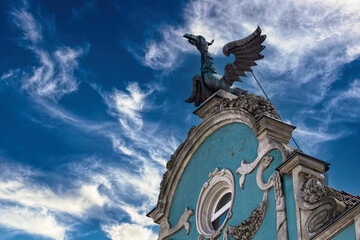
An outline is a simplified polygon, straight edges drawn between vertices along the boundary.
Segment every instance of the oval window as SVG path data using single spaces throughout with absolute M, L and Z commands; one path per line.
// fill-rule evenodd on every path
M 220 171 L 217 168 L 215 171 L 209 174 L 209 179 L 203 186 L 200 192 L 197 204 L 196 213 L 196 221 L 197 229 L 200 235 L 201 236 L 208 239 L 212 239 L 218 236 L 221 232 L 224 227 L 226 222 L 231 216 L 231 211 L 233 203 L 234 195 L 234 178 L 232 174 L 228 169 L 224 169 Z
M 214 212 L 211 218 L 211 222 L 214 229 L 215 230 L 219 229 L 219 228 L 224 222 L 229 211 L 231 204 L 231 193 L 229 192 L 225 194 L 221 197 L 221 198 L 217 204 Z

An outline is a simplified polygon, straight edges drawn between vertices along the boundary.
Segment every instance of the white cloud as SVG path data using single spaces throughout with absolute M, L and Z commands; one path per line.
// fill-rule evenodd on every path
M 0 164 L 3 173 L 0 177 L 0 202 L 1 208 L 0 213 L 7 218 L 0 219 L 0 224 L 10 228 L 21 230 L 31 234 L 38 234 L 58 239 L 63 239 L 67 230 L 70 230 L 67 223 L 59 221 L 56 217 L 61 216 L 65 213 L 75 217 L 82 217 L 93 214 L 88 210 L 96 208 L 100 209 L 107 203 L 107 197 L 100 194 L 98 188 L 102 182 L 85 183 L 74 178 L 74 185 L 58 187 L 65 190 L 55 192 L 41 182 L 35 181 L 36 177 L 42 176 L 43 174 L 21 165 L 8 164 L 4 162 Z
M 295 134 L 305 146 L 308 140 L 313 139 L 317 144 L 345 136 L 348 130 L 340 131 L 332 128 L 333 124 L 341 119 L 341 112 L 346 121 L 359 121 L 356 115 L 359 111 L 357 106 L 349 106 L 349 97 L 354 98 L 358 94 L 356 84 L 349 91 L 340 93 L 329 103 L 328 98 L 334 94 L 332 84 L 339 80 L 339 73 L 344 65 L 351 62 L 360 56 L 360 6 L 356 0 L 344 1 L 329 0 L 325 2 L 318 0 L 310 0 L 302 1 L 290 0 L 282 1 L 278 0 L 265 2 L 260 0 L 248 1 L 225 0 L 223 1 L 195 0 L 187 3 L 183 11 L 183 25 L 161 25 L 158 31 L 162 37 L 159 41 L 147 38 L 142 59 L 143 64 L 153 69 L 168 71 L 176 69 L 186 53 L 192 53 L 199 54 L 196 48 L 188 43 L 182 36 L 186 33 L 201 34 L 208 40 L 215 39 L 214 44 L 208 48 L 214 58 L 215 65 L 220 73 L 223 67 L 217 65 L 217 58 L 223 57 L 222 48 L 227 42 L 248 36 L 259 25 L 267 36 L 265 53 L 265 58 L 258 62 L 258 66 L 254 68 L 255 72 L 272 100 L 297 102 L 299 114 L 295 114 L 291 120 L 299 126 Z M 259 90 L 252 79 L 245 79 L 250 91 L 260 94 Z M 322 104 L 330 106 L 335 104 L 337 106 L 330 109 L 325 107 L 311 114 L 312 110 Z M 309 127 L 305 122 L 310 119 L 316 121 L 315 126 Z M 141 55 L 138 50 L 137 59 Z
M 319 144 L 325 142 L 335 140 L 339 138 L 344 136 L 346 133 L 346 131 L 340 131 L 333 133 L 329 133 L 328 125 L 324 123 L 324 126 L 320 127 L 315 127 L 309 128 L 302 124 L 299 124 L 295 130 L 293 135 L 303 151 L 308 152 L 313 152 L 313 153 L 317 151 L 319 147 Z
M 137 158 L 149 158 L 149 161 L 153 161 L 158 163 L 165 167 L 166 162 L 170 155 L 172 154 L 179 144 L 179 140 L 167 131 L 162 130 L 159 123 L 154 123 L 150 121 L 145 121 L 143 115 L 146 111 L 157 109 L 157 108 L 151 99 L 158 88 L 141 87 L 135 82 L 127 84 L 126 88 L 127 92 L 121 91 L 116 89 L 111 92 L 106 92 L 96 85 L 92 84 L 91 85 L 102 97 L 109 110 L 110 114 L 118 119 L 120 126 L 117 125 L 112 127 L 122 130 L 119 132 L 108 130 L 102 133 L 111 140 L 114 151 Z M 145 152 L 147 156 L 143 156 L 142 152 Z
M 130 122 L 132 125 L 132 127 L 141 128 L 143 123 L 141 116 L 140 117 L 141 112 L 150 107 L 145 100 L 149 95 L 153 93 L 153 89 L 149 89 L 145 91 L 141 90 L 138 83 L 134 82 L 127 85 L 126 89 L 128 93 L 115 89 L 112 93 L 103 93 L 98 89 L 97 89 L 104 99 L 104 100 L 109 108 L 111 114 L 116 116 L 122 120 L 122 124 L 127 124 Z
M 39 66 L 33 68 L 32 72 L 30 74 L 26 74 L 22 79 L 23 82 L 22 87 L 34 97 L 45 97 L 56 100 L 67 94 L 77 90 L 78 86 L 78 82 L 74 76 L 74 72 L 78 67 L 78 58 L 83 55 L 86 50 L 82 49 L 83 48 L 74 49 L 67 47 L 61 47 L 53 53 L 50 53 L 42 49 L 34 49 L 33 52 L 36 55 L 40 62 Z
M 20 230 L 32 234 L 39 235 L 53 239 L 59 240 L 63 240 L 65 238 L 65 234 L 66 228 L 57 222 L 54 216 L 50 213 L 41 209 L 32 209 L 19 207 L 17 206 L 13 207 L 5 205 L 0 205 L 0 213 L 2 217 L 0 219 L 0 224 L 8 228 Z
M 359 102 L 360 98 L 360 79 L 355 79 L 350 85 L 349 87 L 344 93 L 339 95 L 339 98 L 343 97 L 347 99 L 352 98 L 350 99 L 358 100 Z
M 108 107 L 108 112 L 117 119 L 117 122 L 94 122 L 80 117 L 68 111 L 59 105 L 57 100 L 68 94 L 77 90 L 79 82 L 76 75 L 79 68 L 79 58 L 87 53 L 89 46 L 75 48 L 62 45 L 48 47 L 48 43 L 44 44 L 43 40 L 46 33 L 46 29 L 31 11 L 30 7 L 26 5 L 21 8 L 12 12 L 13 19 L 23 36 L 20 40 L 20 45 L 32 52 L 38 61 L 38 65 L 21 69 L 14 69 L 2 75 L 2 80 L 16 80 L 21 79 L 22 88 L 28 93 L 39 107 L 39 111 L 45 113 L 51 117 L 62 121 L 89 134 L 103 136 L 112 144 L 114 151 L 124 154 L 123 161 L 128 161 L 129 166 L 120 166 L 114 167 L 109 164 L 97 164 L 97 159 L 85 170 L 78 166 L 69 169 L 69 174 L 74 176 L 73 183 L 68 186 L 61 186 L 51 189 L 46 185 L 29 178 L 19 175 L 4 179 L 0 178 L 0 202 L 8 202 L 34 215 L 39 209 L 44 213 L 44 218 L 53 218 L 56 226 L 69 225 L 61 219 L 65 215 L 71 218 L 86 218 L 90 216 L 98 218 L 105 222 L 114 222 L 114 217 L 106 214 L 107 209 L 111 209 L 117 220 L 126 214 L 130 217 L 132 224 L 130 230 L 137 227 L 143 230 L 143 234 L 148 230 L 150 235 L 141 235 L 146 240 L 146 236 L 153 237 L 152 232 L 143 227 L 155 224 L 144 215 L 156 204 L 162 172 L 165 168 L 166 161 L 178 145 L 178 140 L 167 132 L 162 131 L 158 124 L 144 120 L 143 113 L 153 108 L 150 98 L 154 91 L 159 91 L 158 87 L 150 87 L 142 88 L 135 82 L 128 84 L 125 91 L 102 92 L 97 86 L 93 86 L 103 98 Z M 17 224 L 10 227 L 32 233 L 29 225 L 24 225 L 21 229 Z M 63 235 L 56 236 L 56 239 L 63 239 L 71 228 L 63 228 Z M 126 228 L 113 226 L 112 233 L 121 237 L 116 231 Z M 26 17 L 30 18 L 31 22 L 24 22 Z M 95 216 L 91 212 L 102 213 Z M 131 199 L 128 192 L 132 192 Z
M 0 200 L 12 201 L 17 204 L 30 207 L 42 208 L 55 211 L 67 213 L 80 216 L 86 213 L 87 210 L 95 206 L 102 207 L 106 201 L 106 197 L 100 195 L 97 189 L 98 185 L 82 185 L 77 189 L 67 189 L 67 191 L 59 194 L 54 193 L 51 189 L 25 180 L 25 179 L 18 176 L 16 180 L 9 180 L 1 179 L 0 184 Z
M 32 14 L 29 11 L 29 5 L 27 1 L 24 1 L 21 8 L 17 9 L 12 12 L 11 13 L 13 17 L 13 20 L 16 25 L 22 32 L 22 38 L 25 40 L 29 41 L 34 44 L 36 44 L 42 40 L 42 36 L 41 27 L 34 18 Z
M 20 71 L 18 70 L 20 69 L 10 69 L 8 72 L 3 74 L 0 79 L 1 80 L 5 81 L 5 80 L 13 78 L 18 75 Z
M 114 225 L 106 225 L 102 227 L 104 231 L 108 233 L 108 237 L 112 239 L 113 240 L 121 240 L 125 239 L 130 240 L 156 240 L 157 236 L 150 230 L 146 228 L 134 224 L 122 223 L 124 224 Z
M 22 37 L 19 44 L 32 52 L 38 61 L 38 65 L 21 69 L 12 69 L 8 74 L 4 74 L 1 78 L 14 78 L 19 77 L 19 73 L 15 75 L 10 73 L 21 72 L 22 87 L 32 96 L 36 98 L 40 97 L 41 98 L 45 97 L 52 100 L 57 100 L 66 94 L 76 91 L 78 86 L 78 82 L 75 77 L 75 72 L 78 68 L 78 62 L 80 57 L 86 54 L 89 48 L 89 44 L 82 47 L 73 48 L 61 45 L 52 47 L 54 51 L 48 50 L 49 47 L 45 48 L 43 39 L 44 32 L 41 21 L 37 19 L 31 12 L 31 9 L 27 1 L 24 1 L 22 6 L 18 9 L 13 10 L 11 13 L 13 22 L 22 33 Z
M 209 50 L 216 55 L 222 55 L 221 50 L 223 45 L 228 42 L 245 37 L 253 31 L 260 25 L 267 36 L 265 44 L 269 50 L 266 53 L 265 59 L 259 62 L 261 72 L 271 72 L 279 76 L 285 73 L 291 74 L 286 81 L 277 80 L 273 83 L 269 82 L 267 86 L 271 94 L 281 93 L 282 89 L 303 84 L 316 79 L 316 87 L 311 95 L 313 101 L 319 101 L 324 97 L 330 86 L 337 78 L 337 73 L 342 65 L 355 59 L 360 53 L 360 37 L 359 4 L 355 1 L 340 2 L 335 0 L 324 3 L 319 1 L 270 1 L 266 2 L 260 1 L 240 1 L 230 0 L 220 1 L 196 0 L 188 3 L 185 7 L 183 15 L 184 24 L 180 26 L 162 25 L 159 31 L 162 35 L 162 40 L 157 41 L 151 39 L 147 40 L 144 51 L 143 63 L 151 68 L 167 70 L 175 69 L 179 64 L 178 60 L 184 58 L 180 55 L 189 52 L 197 52 L 196 48 L 190 44 L 181 36 L 185 33 L 201 34 L 209 40 L 215 39 L 214 43 Z M 283 88 L 278 88 L 281 82 Z

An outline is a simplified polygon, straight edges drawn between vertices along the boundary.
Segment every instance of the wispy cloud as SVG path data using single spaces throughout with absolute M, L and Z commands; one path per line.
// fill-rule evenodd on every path
M 355 116 L 356 108 L 345 103 L 348 95 L 357 95 L 355 91 L 338 93 L 340 97 L 336 97 L 331 87 L 339 78 L 339 73 L 342 67 L 360 56 L 360 5 L 353 1 L 340 2 L 332 0 L 325 3 L 317 0 L 313 1 L 295 1 L 291 0 L 263 2 L 258 0 L 252 1 L 241 1 L 229 0 L 221 1 L 195 0 L 187 3 L 183 11 L 183 23 L 179 25 L 161 25 L 158 31 L 161 35 L 161 39 L 147 39 L 142 52 L 130 49 L 143 64 L 153 69 L 164 71 L 172 71 L 180 66 L 178 59 L 183 59 L 185 54 L 194 53 L 198 54 L 197 49 L 189 44 L 182 36 L 186 33 L 201 34 L 208 40 L 215 39 L 214 43 L 208 50 L 216 57 L 223 57 L 222 46 L 228 42 L 245 37 L 256 29 L 257 25 L 261 26 L 263 33 L 267 35 L 265 53 L 265 59 L 259 62 L 259 66 L 254 68 L 256 74 L 260 79 L 272 100 L 277 99 L 281 102 L 291 100 L 298 108 L 299 112 L 291 121 L 299 126 L 294 135 L 306 142 L 312 136 L 318 144 L 341 137 L 346 136 L 347 130 L 340 133 L 331 127 L 338 117 L 332 116 L 337 114 L 337 110 L 328 109 L 332 105 L 337 103 L 336 109 L 341 109 L 351 119 L 359 119 Z M 321 113 L 326 116 L 318 119 L 312 116 L 321 114 L 311 114 L 315 107 L 326 103 L 329 107 Z M 255 82 L 250 79 L 246 79 L 246 83 L 250 91 L 261 94 Z M 317 126 L 310 126 L 305 123 L 310 119 L 315 120 Z M 215 65 L 221 73 L 221 66 L 217 66 L 215 57 Z M 329 97 L 335 98 L 329 104 Z
M 103 230 L 108 233 L 108 237 L 112 239 L 113 240 L 123 240 L 121 239 L 136 240 L 140 239 L 147 240 L 156 240 L 157 236 L 150 230 L 146 228 L 133 224 L 123 223 L 123 224 L 107 226 L 103 226 Z
M 75 179 L 73 186 L 69 186 L 63 191 L 55 192 L 42 182 L 35 180 L 39 177 L 43 176 L 43 173 L 29 167 L 18 164 L 11 164 L 2 158 L 0 166 L 3 174 L 0 177 L 0 196 L 1 214 L 7 217 L 0 220 L 0 224 L 8 228 L 20 230 L 32 234 L 36 234 L 46 236 L 55 239 L 64 239 L 66 231 L 71 230 L 68 223 L 62 221 L 59 217 L 66 213 L 78 217 L 83 217 L 89 214 L 88 210 L 103 207 L 107 200 L 105 196 L 100 195 L 98 189 L 99 183 L 94 183 L 88 184 Z
M 82 47 L 70 47 L 63 45 L 56 45 L 49 47 L 48 42 L 44 44 L 44 34 L 50 31 L 46 32 L 40 19 L 33 15 L 31 8 L 28 2 L 24 1 L 20 7 L 11 12 L 12 19 L 15 25 L 21 33 L 21 37 L 19 40 L 19 45 L 32 52 L 38 61 L 38 65 L 29 67 L 29 66 L 22 69 L 12 69 L 7 73 L 3 74 L 2 78 L 17 78 L 20 76 L 22 83 L 22 88 L 26 90 L 33 98 L 47 98 L 55 101 L 61 98 L 66 94 L 73 92 L 77 90 L 79 81 L 75 78 L 75 72 L 79 67 L 78 62 L 80 58 L 88 52 L 89 46 L 88 44 Z M 16 75 L 10 73 L 17 73 Z
M 68 111 L 55 103 L 40 104 L 41 108 L 44 113 L 90 135 L 97 135 L 107 139 L 115 153 L 120 153 L 122 157 L 121 161 L 128 164 L 121 164 L 111 161 L 107 163 L 100 158 L 94 157 L 79 159 L 69 163 L 68 172 L 73 177 L 73 184 L 69 185 L 67 189 L 57 192 L 40 185 L 26 184 L 22 181 L 16 181 L 4 186 L 3 192 L 0 188 L 0 199 L 14 202 L 19 205 L 29 208 L 44 208 L 50 211 L 82 218 L 93 217 L 88 210 L 96 208 L 102 213 L 95 216 L 101 219 L 102 225 L 108 229 L 120 225 L 124 217 L 128 216 L 130 223 L 145 229 L 154 225 L 151 219 L 144 216 L 156 203 L 159 191 L 159 186 L 167 160 L 179 144 L 179 140 L 166 130 L 162 130 L 161 123 L 155 123 L 144 118 L 144 114 L 148 111 L 156 109 L 152 100 L 155 89 L 140 86 L 136 83 L 129 83 L 125 91 L 114 90 L 109 92 L 104 91 L 94 85 L 94 89 L 99 92 L 107 106 L 109 114 L 115 118 L 114 122 L 95 122 L 80 117 Z M 25 197 L 18 201 L 19 194 Z
M 216 55 L 221 54 L 222 46 L 229 41 L 247 36 L 259 25 L 263 28 L 263 32 L 268 35 L 266 45 L 273 50 L 264 58 L 272 60 L 265 62 L 269 69 L 282 72 L 297 69 L 308 57 L 326 50 L 326 52 L 343 50 L 343 61 L 350 61 L 359 55 L 360 43 L 359 45 L 360 31 L 359 17 L 357 13 L 359 9 L 354 1 L 343 2 L 331 1 L 324 3 L 317 1 L 274 1 L 266 3 L 259 1 L 237 1 L 229 0 L 221 2 L 202 0 L 188 2 L 183 12 L 184 24 L 163 26 L 158 30 L 162 35 L 162 40 L 158 41 L 149 39 L 145 47 L 144 64 L 155 69 L 172 68 L 176 67 L 176 61 L 183 52 L 197 51 L 194 47 L 189 45 L 182 37 L 183 34 L 189 32 L 202 35 L 208 39 L 215 39 L 215 43 L 209 49 Z M 326 54 L 318 56 L 323 62 L 327 58 L 335 59 Z M 336 46 L 330 50 L 328 46 Z M 347 34 L 352 31 L 351 37 Z
M 150 89 L 143 91 L 139 88 L 138 84 L 134 82 L 129 84 L 126 88 L 128 93 L 114 89 L 113 93 L 109 94 L 105 93 L 105 94 L 101 93 L 105 101 L 109 108 L 111 114 L 117 116 L 120 121 L 126 121 L 135 124 L 135 125 L 131 127 L 137 127 L 141 128 L 143 123 L 140 115 L 142 111 L 147 109 L 151 106 L 146 105 L 145 98 L 150 95 L 154 90 Z
M 0 204 L 0 214 L 5 217 L 0 218 L 0 224 L 6 227 L 23 231 L 27 233 L 38 235 L 49 238 L 59 240 L 64 240 L 66 228 L 57 222 L 55 218 L 52 214 L 47 211 L 43 209 L 34 208 L 34 209 L 29 208 L 25 208 L 17 206 L 12 206 L 4 205 Z
M 167 157 L 170 156 L 179 144 L 178 139 L 173 136 L 168 136 L 167 132 L 162 130 L 159 123 L 155 123 L 144 119 L 144 114 L 158 108 L 151 100 L 156 91 L 156 88 L 148 87 L 141 88 L 135 81 L 127 85 L 126 92 L 115 89 L 111 92 L 106 92 L 94 84 L 92 86 L 102 97 L 106 105 L 107 105 L 109 114 L 115 117 L 120 124 L 121 133 L 117 132 L 109 132 L 105 133 L 111 140 L 115 151 L 120 151 L 127 155 L 134 157 L 137 156 L 141 158 L 148 158 L 158 163 L 164 168 L 167 161 Z M 133 155 L 136 151 L 137 155 Z
M 35 19 L 33 15 L 29 12 L 30 8 L 30 6 L 28 2 L 27 1 L 23 1 L 21 7 L 11 12 L 11 14 L 13 17 L 13 21 L 17 27 L 18 27 L 21 32 L 22 40 L 26 41 L 28 44 L 33 45 L 38 43 L 43 39 L 41 26 Z
M 311 152 L 316 152 L 320 143 L 339 139 L 355 133 L 353 127 L 347 127 L 346 124 L 358 123 L 360 120 L 360 80 L 355 78 L 348 86 L 341 90 L 332 91 L 330 97 L 323 100 L 320 105 L 315 108 L 304 108 L 299 111 L 292 123 L 292 124 L 298 126 L 294 133 L 295 138 L 300 142 L 301 149 Z M 305 124 L 304 121 L 312 121 L 311 126 Z

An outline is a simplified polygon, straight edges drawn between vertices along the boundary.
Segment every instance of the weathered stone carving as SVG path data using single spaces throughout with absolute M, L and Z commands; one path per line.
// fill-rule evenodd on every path
M 300 196 L 301 196 L 304 201 L 308 203 L 314 203 L 319 201 L 323 198 L 328 197 L 332 197 L 338 199 L 339 201 L 343 201 L 345 200 L 343 195 L 327 186 L 322 185 L 318 179 L 315 177 L 310 175 L 306 177 L 302 183 Z
M 316 177 L 312 175 L 304 175 L 300 184 L 299 195 L 299 199 L 298 204 L 301 209 L 304 210 L 303 215 L 305 218 L 303 229 L 303 233 L 306 238 L 310 237 L 312 235 L 318 231 L 323 227 L 331 223 L 337 217 L 349 207 L 347 202 L 342 194 L 327 186 L 322 185 L 320 181 Z
M 262 159 L 259 167 L 257 172 L 256 177 L 257 184 L 260 189 L 264 191 L 269 191 L 274 186 L 275 199 L 276 203 L 277 219 L 277 233 L 278 239 L 287 240 L 288 238 L 286 208 L 284 193 L 282 188 L 281 177 L 279 172 L 277 171 L 272 174 L 266 184 L 263 180 L 263 174 L 264 170 L 268 168 L 274 159 L 272 156 L 267 156 Z
M 190 217 L 194 214 L 193 210 L 189 210 L 188 208 L 185 208 L 185 211 L 181 216 L 177 224 L 172 228 L 171 228 L 167 218 L 162 224 L 160 224 L 159 236 L 158 240 L 162 240 L 165 238 L 170 236 L 174 234 L 183 228 L 185 228 L 188 236 L 191 228 L 191 227 L 190 223 L 188 221 Z
M 236 98 L 231 100 L 229 99 L 222 99 L 218 105 L 213 107 L 204 118 L 206 118 L 223 110 L 228 109 L 242 109 L 247 111 L 257 119 L 263 115 L 266 115 L 274 118 L 280 120 L 280 115 L 275 109 L 275 105 L 271 102 L 262 96 L 258 96 L 253 94 L 249 94 L 245 93 L 245 94 L 241 95 Z
M 280 173 L 279 172 L 275 172 L 273 180 L 274 182 L 274 188 L 276 205 L 277 217 L 277 233 L 278 239 L 288 239 L 287 221 L 286 210 L 286 202 L 283 189 L 282 186 Z
M 268 191 L 266 191 L 265 190 L 263 199 L 259 207 L 252 211 L 250 217 L 239 225 L 234 227 L 235 226 L 228 226 L 225 228 L 223 240 L 228 240 L 228 234 L 230 234 L 234 239 L 241 240 L 248 240 L 252 238 L 255 234 L 259 228 L 261 224 L 264 219 L 267 207 L 267 199 Z
M 224 76 L 218 75 L 214 66 L 212 57 L 208 51 L 208 47 L 214 42 L 207 42 L 205 38 L 200 35 L 196 36 L 191 34 L 185 34 L 184 37 L 188 39 L 189 43 L 195 46 L 201 54 L 201 76 L 196 74 L 193 78 L 193 88 L 191 96 L 185 101 L 190 103 L 194 102 L 195 108 L 203 102 L 218 90 L 221 89 L 236 95 L 240 95 L 246 93 L 246 91 L 232 85 L 234 81 L 241 81 L 240 76 L 246 76 L 245 71 L 252 71 L 251 67 L 256 65 L 255 61 L 263 58 L 263 55 L 258 54 L 266 47 L 260 44 L 266 39 L 266 35 L 261 35 L 261 30 L 259 26 L 253 33 L 246 38 L 228 43 L 223 48 L 223 52 L 226 57 L 232 54 L 235 56 L 235 62 L 231 64 L 227 64 L 225 67 L 225 72 Z
M 277 171 L 272 174 L 266 184 L 263 180 L 263 172 L 269 167 L 271 163 L 274 159 L 272 156 L 266 156 L 257 159 L 250 164 L 246 164 L 242 162 L 240 167 L 238 168 L 237 173 L 243 174 L 241 177 L 244 177 L 243 179 L 240 178 L 240 185 L 243 189 L 244 186 L 245 178 L 245 175 L 251 173 L 257 166 L 260 162 L 260 165 L 256 174 L 256 178 L 257 184 L 260 189 L 264 191 L 263 200 L 258 208 L 253 211 L 251 215 L 246 221 L 235 227 L 229 226 L 226 229 L 224 236 L 224 240 L 228 239 L 227 232 L 235 239 L 247 240 L 252 238 L 255 234 L 259 228 L 264 218 L 267 206 L 268 196 L 268 192 L 273 186 L 274 188 L 276 205 L 277 217 L 277 235 L 278 239 L 287 240 L 288 238 L 287 224 L 286 207 L 284 193 L 282 188 L 281 179 L 280 173 Z

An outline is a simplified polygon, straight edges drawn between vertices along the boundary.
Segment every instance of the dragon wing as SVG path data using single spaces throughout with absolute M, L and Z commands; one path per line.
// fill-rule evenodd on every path
M 234 81 L 241 81 L 240 76 L 246 77 L 245 71 L 252 71 L 251 67 L 256 65 L 255 60 L 263 59 L 264 55 L 258 54 L 266 47 L 260 44 L 266 39 L 266 35 L 261 35 L 261 30 L 259 26 L 252 34 L 247 37 L 243 39 L 227 43 L 223 48 L 223 52 L 225 56 L 229 56 L 231 54 L 235 54 L 235 62 L 225 66 L 225 73 L 223 78 L 228 84 L 232 85 Z

